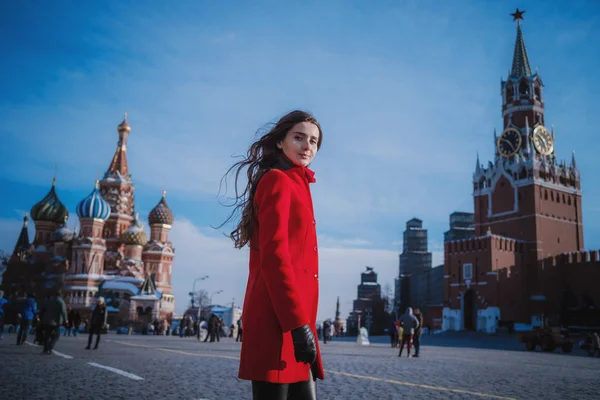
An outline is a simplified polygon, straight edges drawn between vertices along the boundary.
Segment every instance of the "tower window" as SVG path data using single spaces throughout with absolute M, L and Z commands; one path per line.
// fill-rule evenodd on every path
M 528 95 L 529 93 L 529 86 L 526 81 L 522 81 L 519 86 L 519 91 L 520 95 Z
M 548 200 L 548 194 L 547 190 L 544 190 L 544 200 Z
M 511 85 L 507 85 L 506 94 L 507 102 L 511 102 L 512 101 L 514 96 L 514 92 L 512 87 Z

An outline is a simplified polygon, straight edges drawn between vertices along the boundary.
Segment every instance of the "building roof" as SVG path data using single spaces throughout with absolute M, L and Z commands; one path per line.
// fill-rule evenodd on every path
M 111 208 L 109 204 L 102 196 L 99 191 L 99 182 L 96 180 L 94 188 L 90 194 L 78 203 L 76 211 L 79 218 L 100 219 L 106 221 L 110 216 L 111 212 Z
M 517 35 L 514 52 L 511 74 L 512 77 L 517 78 L 524 76 L 530 76 L 532 75 L 527 53 L 519 21 L 517 25 Z
M 52 186 L 47 195 L 40 201 L 33 206 L 30 211 L 31 216 L 34 221 L 48 221 L 58 223 L 64 222 L 68 216 L 68 210 L 59 199 L 55 191 L 56 180 L 53 178 Z
M 141 287 L 136 295 L 131 297 L 131 299 L 136 300 L 158 300 L 162 298 L 162 292 L 156 289 L 154 282 L 151 276 L 152 275 L 148 275 L 144 281 Z
M 127 137 L 131 129 L 131 128 L 127 122 L 127 114 L 125 114 L 123 122 L 118 126 L 119 138 L 118 144 L 112 160 L 103 178 L 103 182 L 119 182 L 123 181 L 127 182 L 131 182 L 131 176 L 129 172 L 128 166 L 126 149 L 127 147 Z
M 27 213 L 23 219 L 23 225 L 12 255 L 14 257 L 21 259 L 29 250 L 30 245 L 28 233 L 28 221 L 29 219 Z
M 148 219 L 149 224 L 161 224 L 172 225 L 174 220 L 173 214 L 166 202 L 166 191 L 163 190 L 161 199 L 157 205 L 150 211 Z

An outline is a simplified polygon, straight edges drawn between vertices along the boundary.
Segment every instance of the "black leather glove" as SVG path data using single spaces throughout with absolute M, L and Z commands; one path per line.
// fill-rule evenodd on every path
M 314 335 L 308 324 L 292 330 L 291 332 L 294 349 L 295 358 L 297 362 L 302 362 L 308 364 L 313 364 L 316 359 L 317 354 L 316 351 L 316 343 Z

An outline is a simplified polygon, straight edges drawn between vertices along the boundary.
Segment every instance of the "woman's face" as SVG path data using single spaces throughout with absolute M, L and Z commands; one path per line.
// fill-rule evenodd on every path
M 317 146 L 320 134 L 319 129 L 315 124 L 308 122 L 302 122 L 293 126 L 291 130 L 286 135 L 283 141 L 277 144 L 277 145 L 290 160 L 296 165 L 306 167 L 312 162 L 317 151 Z

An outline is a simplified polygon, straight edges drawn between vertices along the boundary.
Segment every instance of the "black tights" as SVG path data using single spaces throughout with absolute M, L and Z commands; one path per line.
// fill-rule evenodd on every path
M 88 342 L 87 348 L 90 348 L 92 341 L 94 335 L 96 335 L 96 339 L 95 348 L 97 348 L 99 344 L 100 341 L 101 327 L 95 326 L 91 326 L 89 333 Z
M 252 381 L 252 400 L 316 400 L 316 382 L 312 379 L 312 372 L 309 376 L 308 381 L 299 382 L 288 384 L 273 383 L 260 381 Z

